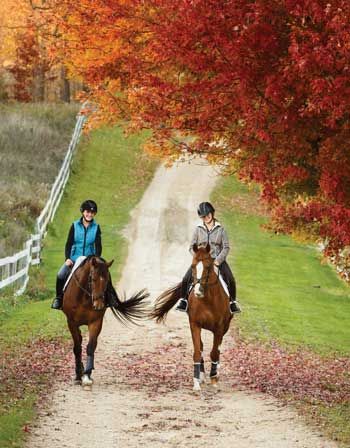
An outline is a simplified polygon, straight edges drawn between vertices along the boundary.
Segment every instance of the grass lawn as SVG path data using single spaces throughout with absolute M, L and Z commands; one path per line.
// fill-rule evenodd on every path
M 287 236 L 273 234 L 260 228 L 267 220 L 256 213 L 257 207 L 252 198 L 256 195 L 230 177 L 222 181 L 214 193 L 213 200 L 218 207 L 218 214 L 229 234 L 231 246 L 229 261 L 234 271 L 238 287 L 238 296 L 245 311 L 238 318 L 241 334 L 245 338 L 255 338 L 267 341 L 276 340 L 282 344 L 291 347 L 303 346 L 321 354 L 336 352 L 343 354 L 350 354 L 350 289 L 337 275 L 331 266 L 320 263 L 321 257 L 314 247 L 296 242 Z
M 34 231 L 35 220 L 39 215 L 49 196 L 49 192 L 61 166 L 73 133 L 79 106 L 75 104 L 30 104 L 18 103 L 0 104 L 0 153 L 1 167 L 0 190 L 0 258 L 12 255 L 21 249 L 29 234 Z
M 64 342 L 69 336 L 63 314 L 49 309 L 54 294 L 56 273 L 64 261 L 64 247 L 71 222 L 80 216 L 79 207 L 82 201 L 89 198 L 97 202 L 99 209 L 96 219 L 102 230 L 103 255 L 108 261 L 113 257 L 115 261 L 111 269 L 113 278 L 117 280 L 127 253 L 127 244 L 121 233 L 130 218 L 129 213 L 141 197 L 144 190 L 153 176 L 156 164 L 141 153 L 139 148 L 146 136 L 140 135 L 125 139 L 119 128 L 97 130 L 89 137 L 83 139 L 73 165 L 72 174 L 54 220 L 49 229 L 42 254 L 41 266 L 32 268 L 30 284 L 25 295 L 17 300 L 17 307 L 12 306 L 14 300 L 11 294 L 2 294 L 0 302 L 0 351 L 7 356 L 0 361 L 0 378 L 9 376 L 9 365 L 17 355 L 22 358 L 27 355 L 26 349 L 38 340 L 50 341 L 57 340 Z M 39 379 L 25 389 L 21 396 L 15 393 L 17 377 L 14 372 L 13 384 L 0 385 L 0 447 L 5 448 L 22 446 L 25 424 L 34 417 L 33 405 L 38 397 L 38 391 L 43 385 Z M 8 392 L 5 387 L 13 387 L 13 392 Z
M 333 267 L 326 263 L 320 263 L 322 257 L 313 246 L 299 243 L 284 235 L 277 235 L 263 230 L 262 226 L 266 221 L 259 206 L 256 193 L 249 190 L 232 178 L 221 179 L 212 196 L 218 212 L 218 217 L 228 231 L 231 247 L 229 262 L 232 267 L 237 281 L 238 296 L 244 312 L 235 319 L 235 327 L 238 326 L 240 338 L 248 342 L 265 344 L 268 351 L 271 342 L 291 351 L 310 350 L 322 365 L 322 359 L 338 356 L 347 358 L 350 353 L 350 289 L 337 275 Z M 325 435 L 350 447 L 350 403 L 347 401 L 328 406 L 320 402 L 314 403 L 297 400 L 296 405 L 311 423 L 318 423 Z

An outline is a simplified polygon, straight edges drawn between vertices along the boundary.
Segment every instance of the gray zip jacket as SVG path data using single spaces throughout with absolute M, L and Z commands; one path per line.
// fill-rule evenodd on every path
M 230 249 L 229 242 L 227 234 L 225 230 L 217 220 L 214 225 L 214 226 L 209 232 L 205 225 L 201 221 L 198 225 L 194 231 L 189 250 L 193 256 L 193 244 L 201 245 L 205 245 L 209 242 L 211 248 L 210 252 L 211 256 L 219 266 L 225 260 Z

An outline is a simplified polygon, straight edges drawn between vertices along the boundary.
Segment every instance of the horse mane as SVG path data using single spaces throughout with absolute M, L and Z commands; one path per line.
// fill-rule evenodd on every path
M 181 297 L 181 281 L 180 283 L 168 289 L 164 292 L 156 299 L 153 310 L 149 313 L 150 319 L 155 319 L 157 323 L 164 322 L 170 309 L 174 306 Z

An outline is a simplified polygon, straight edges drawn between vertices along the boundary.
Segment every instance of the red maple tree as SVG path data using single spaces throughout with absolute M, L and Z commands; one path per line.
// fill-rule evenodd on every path
M 345 0 L 246 0 L 85 0 L 78 2 L 59 1 L 55 6 L 53 19 L 61 33 L 55 45 L 70 62 L 70 70 L 83 78 L 89 90 L 88 97 L 99 104 L 96 121 L 117 122 L 122 118 L 127 120 L 131 129 L 150 128 L 154 130 L 149 146 L 169 159 L 185 152 L 205 154 L 210 161 L 223 164 L 228 172 L 236 171 L 242 180 L 261 184 L 263 198 L 270 204 L 275 228 L 290 232 L 301 227 L 312 236 L 326 241 L 326 254 L 333 255 L 350 243 L 350 152 L 348 148 L 350 93 L 349 71 L 350 57 L 350 3 Z

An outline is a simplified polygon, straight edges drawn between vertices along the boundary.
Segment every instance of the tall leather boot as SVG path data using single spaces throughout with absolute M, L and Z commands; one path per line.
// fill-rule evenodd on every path
M 106 297 L 106 307 L 109 307 L 114 306 L 112 307 L 117 308 L 120 301 L 120 300 L 114 287 L 112 283 L 111 277 L 110 276 L 109 281 L 107 286 Z
M 53 309 L 60 310 L 62 309 L 63 301 L 63 289 L 65 282 L 65 280 L 63 280 L 57 277 L 56 282 L 56 297 L 52 303 L 51 308 Z

